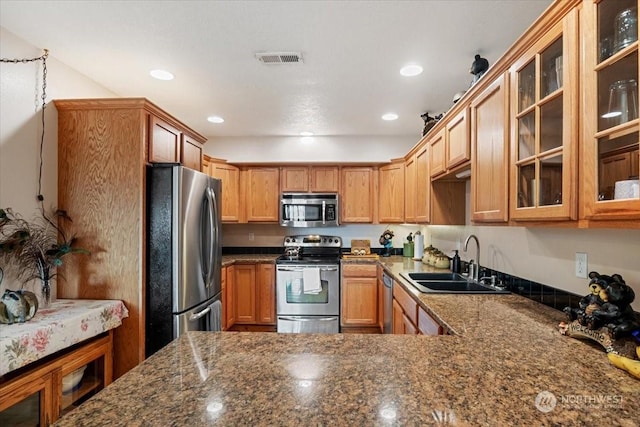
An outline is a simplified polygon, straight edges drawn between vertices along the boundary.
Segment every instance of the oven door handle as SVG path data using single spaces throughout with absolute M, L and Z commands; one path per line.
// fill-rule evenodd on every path
M 314 321 L 335 321 L 337 316 L 320 318 L 316 317 L 307 317 L 287 316 L 278 316 L 278 319 L 281 320 L 305 322 Z
M 289 268 L 283 267 L 279 267 L 278 266 L 277 271 L 283 271 L 294 272 L 303 271 L 305 267 Z M 326 267 L 324 268 L 319 268 L 320 271 L 337 271 L 339 267 Z
M 192 314 L 189 316 L 189 320 L 192 321 L 198 320 L 211 311 L 211 305 L 203 310 L 197 313 Z

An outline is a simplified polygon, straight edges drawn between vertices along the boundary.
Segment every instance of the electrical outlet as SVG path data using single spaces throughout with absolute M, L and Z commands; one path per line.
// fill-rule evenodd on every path
M 254 233 L 252 232 L 250 232 L 248 236 L 248 240 L 250 241 L 254 241 L 255 237 Z
M 588 269 L 587 264 L 587 254 L 578 252 L 575 255 L 575 273 L 576 277 L 583 278 L 587 278 L 587 273 Z

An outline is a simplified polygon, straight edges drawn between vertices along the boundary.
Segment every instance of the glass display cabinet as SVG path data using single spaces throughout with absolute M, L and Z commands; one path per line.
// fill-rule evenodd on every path
M 603 0 L 590 3 L 585 12 L 585 31 L 586 37 L 585 62 L 585 137 L 582 155 L 584 159 L 582 216 L 587 219 L 616 219 L 620 220 L 640 218 L 639 151 L 638 86 L 639 75 L 638 60 L 638 0 Z
M 576 152 L 577 121 L 571 119 L 577 107 L 576 95 L 577 91 L 577 16 L 574 10 L 543 36 L 511 68 L 512 105 L 511 178 L 510 217 L 515 220 L 566 220 L 577 219 Z

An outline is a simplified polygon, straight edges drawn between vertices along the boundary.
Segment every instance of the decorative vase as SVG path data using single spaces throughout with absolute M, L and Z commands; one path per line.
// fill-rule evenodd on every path
M 51 292 L 50 281 L 47 277 L 46 279 L 42 279 L 41 284 L 41 291 L 42 303 L 44 307 L 49 307 L 49 306 L 51 302 Z

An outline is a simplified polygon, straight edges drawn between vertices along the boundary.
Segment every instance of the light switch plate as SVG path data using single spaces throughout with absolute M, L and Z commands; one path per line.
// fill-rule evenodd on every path
M 587 254 L 585 253 L 576 252 L 575 257 L 575 273 L 576 277 L 583 278 L 587 278 L 587 273 L 588 269 L 587 264 Z

